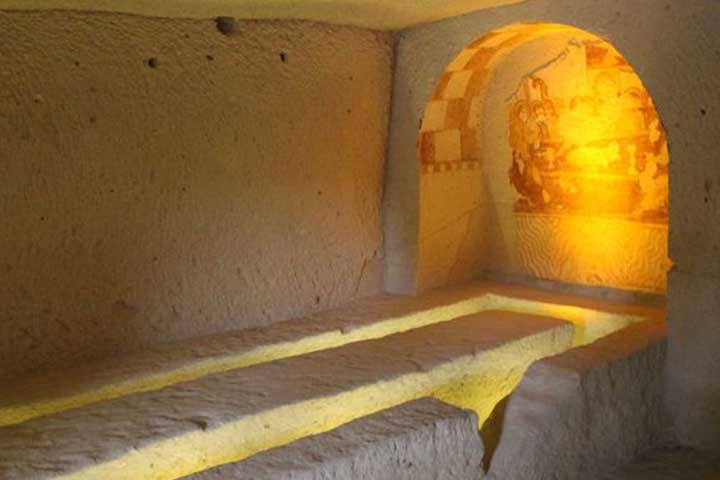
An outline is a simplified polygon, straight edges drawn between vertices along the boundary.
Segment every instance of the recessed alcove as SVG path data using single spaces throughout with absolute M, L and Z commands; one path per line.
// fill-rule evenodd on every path
M 718 447 L 717 273 L 719 268 L 717 169 L 717 64 L 719 11 L 710 0 L 691 2 L 592 0 L 266 0 L 188 0 L 181 5 L 82 0 L 0 0 L 0 58 L 5 59 L 0 150 L 0 208 L 6 229 L 0 231 L 0 479 L 111 478 L 309 478 L 506 479 L 587 478 L 615 467 L 631 468 L 645 449 L 668 445 L 711 450 Z
M 519 24 L 489 32 L 468 45 L 443 72 L 426 107 L 418 140 L 418 155 L 421 166 L 419 205 L 418 286 L 420 290 L 458 282 L 483 274 L 536 278 L 574 284 L 662 294 L 666 291 L 666 275 L 671 264 L 668 255 L 668 173 L 669 157 L 666 134 L 651 97 L 631 65 L 608 41 L 578 28 L 555 24 Z

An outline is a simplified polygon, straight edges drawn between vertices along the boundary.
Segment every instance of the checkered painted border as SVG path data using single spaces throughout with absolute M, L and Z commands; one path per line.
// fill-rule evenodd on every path
M 459 54 L 443 73 L 427 106 L 423 118 L 417 144 L 417 148 L 423 174 L 480 168 L 478 137 L 479 138 L 478 125 L 482 110 L 483 97 L 492 69 L 499 60 L 512 49 L 525 42 L 546 33 L 549 27 L 557 30 L 558 26 L 542 27 L 524 23 L 489 33 L 474 41 Z

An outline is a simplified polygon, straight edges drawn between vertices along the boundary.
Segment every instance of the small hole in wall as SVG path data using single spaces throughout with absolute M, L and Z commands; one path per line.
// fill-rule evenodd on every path
M 288 56 L 286 52 L 280 52 L 280 54 L 279 55 L 282 62 L 285 63 L 287 62 Z
M 707 180 L 704 183 L 704 192 L 705 190 L 704 203 L 708 205 L 710 198 L 710 194 L 712 189 L 712 185 L 711 181 Z
M 237 32 L 237 21 L 232 17 L 216 17 L 215 21 L 217 30 L 224 35 L 230 35 Z
M 705 116 L 707 112 L 704 108 L 699 110 L 701 111 L 700 112 L 702 116 Z
M 209 54 L 207 55 L 206 56 L 206 57 L 208 61 L 212 61 L 214 60 L 214 56 Z
M 315 299 L 315 303 L 318 304 L 319 304 L 321 299 L 320 296 L 316 296 Z
M 147 65 L 151 68 L 157 68 L 159 64 L 158 58 L 152 57 L 147 60 Z

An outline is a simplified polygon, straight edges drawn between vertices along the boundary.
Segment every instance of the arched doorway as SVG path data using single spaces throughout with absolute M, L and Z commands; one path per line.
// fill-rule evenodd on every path
M 651 98 L 633 68 L 609 42 L 593 34 L 566 25 L 550 24 L 518 24 L 491 32 L 468 45 L 444 71 L 425 110 L 418 141 L 418 154 L 421 166 L 418 279 L 421 289 L 467 280 L 485 272 L 664 294 L 669 261 L 667 250 L 668 184 L 668 150 L 665 132 Z

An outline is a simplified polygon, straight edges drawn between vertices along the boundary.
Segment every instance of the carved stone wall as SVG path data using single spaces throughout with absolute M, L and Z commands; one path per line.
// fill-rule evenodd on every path
M 524 272 L 536 277 L 553 279 L 573 283 L 610 286 L 627 289 L 656 292 L 666 290 L 666 273 L 670 266 L 667 251 L 667 226 L 659 224 L 646 224 L 606 218 L 545 214 L 515 213 L 518 235 L 518 253 L 521 267 Z

